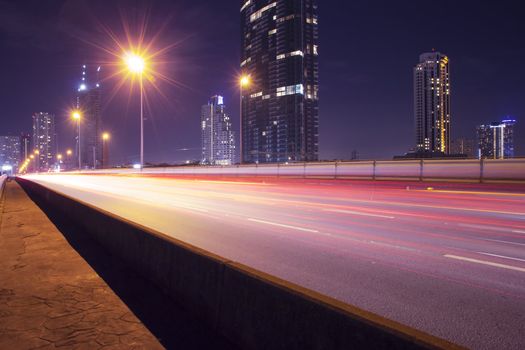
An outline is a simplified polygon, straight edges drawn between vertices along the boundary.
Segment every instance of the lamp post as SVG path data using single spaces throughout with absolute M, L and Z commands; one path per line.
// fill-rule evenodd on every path
M 56 171 L 61 171 L 61 167 L 62 159 L 63 158 L 62 154 L 57 154 L 56 159 L 57 157 L 57 168 L 58 170 Z
M 134 74 L 138 75 L 140 92 L 140 169 L 142 170 L 144 166 L 144 121 L 143 112 L 144 108 L 143 104 L 143 72 L 145 68 L 145 62 L 144 58 L 135 53 L 127 53 L 124 59 L 129 71 Z
M 78 146 L 78 166 L 79 172 L 81 169 L 81 141 L 80 137 L 81 137 L 80 127 L 81 115 L 79 111 L 76 111 L 72 113 L 72 118 L 77 121 L 78 129 L 78 136 L 77 140 Z
M 249 75 L 242 75 L 239 80 L 240 94 L 239 104 L 240 112 L 240 138 L 239 136 L 240 142 L 240 163 L 242 164 L 244 159 L 243 158 L 243 90 L 244 88 L 249 86 L 251 82 L 251 79 Z
M 65 168 L 69 170 L 71 170 L 72 166 L 71 157 L 73 153 L 74 152 L 70 149 L 67 149 L 66 151 L 66 155 Z
M 106 168 L 108 165 L 109 159 L 109 155 L 108 142 L 110 138 L 110 134 L 108 132 L 104 132 L 102 135 L 103 146 L 102 149 L 102 168 Z
M 35 164 L 35 172 L 39 172 L 40 170 L 40 151 L 37 149 L 34 150 Z

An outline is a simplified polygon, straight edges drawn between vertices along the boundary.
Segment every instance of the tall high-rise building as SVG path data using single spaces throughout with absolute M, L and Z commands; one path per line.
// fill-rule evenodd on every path
M 414 106 L 416 138 L 416 150 L 419 152 L 434 152 L 446 154 L 450 154 L 451 128 L 450 91 L 451 92 L 449 66 L 449 60 L 447 56 L 438 52 L 420 54 L 420 62 L 414 67 Z
M 478 158 L 497 159 L 514 158 L 514 126 L 517 121 L 508 119 L 500 122 L 495 122 L 488 124 L 478 126 L 477 130 L 478 142 Z
M 20 153 L 20 138 L 17 136 L 0 136 L 0 165 L 4 170 L 7 167 L 11 167 L 12 171 L 15 173 L 20 163 L 21 154 Z
M 77 95 L 77 107 L 81 112 L 82 117 L 80 123 L 81 127 L 80 146 L 75 152 L 81 152 L 81 160 L 83 168 L 98 168 L 102 166 L 102 130 L 101 107 L 101 88 L 99 78 L 101 67 L 89 67 L 83 64 L 81 81 L 78 88 Z
M 207 105 L 203 105 L 201 111 L 201 126 L 202 154 L 201 163 L 213 165 L 230 165 L 235 163 L 235 141 L 230 118 L 226 112 L 226 108 L 224 104 L 224 100 L 222 96 L 217 95 L 212 97 Z
M 319 95 L 318 68 L 318 12 L 316 0 L 241 0 L 241 70 L 243 75 L 250 75 L 251 84 L 242 88 L 241 107 L 241 163 L 258 163 L 318 160 L 319 136 L 319 120 L 318 99 Z
M 35 169 L 42 171 L 46 171 L 52 169 L 55 164 L 56 146 L 55 119 L 53 114 L 43 112 L 33 113 L 33 149 L 39 151 L 35 158 Z

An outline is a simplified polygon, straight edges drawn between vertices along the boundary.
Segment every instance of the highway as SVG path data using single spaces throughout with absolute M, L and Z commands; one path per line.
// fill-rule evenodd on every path
M 361 308 L 473 349 L 525 349 L 525 187 L 513 187 L 509 185 L 464 185 L 394 182 L 381 182 L 270 178 L 184 178 L 155 176 L 109 175 L 54 175 L 23 176 L 50 188 L 204 249 L 333 297 Z

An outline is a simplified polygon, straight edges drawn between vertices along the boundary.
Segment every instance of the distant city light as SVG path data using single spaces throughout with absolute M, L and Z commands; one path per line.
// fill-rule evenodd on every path
M 81 91 L 85 91 L 87 88 L 86 84 L 81 84 L 78 90 Z
M 3 165 L 2 168 L 3 171 L 10 171 L 14 168 L 10 165 L 6 164 L 7 165 Z
M 142 168 L 141 164 L 134 164 L 133 167 L 133 169 L 141 169 Z

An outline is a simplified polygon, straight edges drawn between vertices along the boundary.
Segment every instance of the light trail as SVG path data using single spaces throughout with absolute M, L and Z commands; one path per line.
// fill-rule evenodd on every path
M 512 339 L 515 348 L 525 348 L 525 340 L 513 325 L 525 323 L 525 281 L 516 273 L 525 271 L 525 243 L 524 230 L 525 196 L 496 195 L 498 186 L 490 186 L 491 194 L 484 196 L 482 190 L 476 190 L 476 195 L 408 190 L 403 182 L 374 183 L 339 181 L 237 177 L 228 178 L 198 177 L 71 175 L 60 174 L 29 177 L 45 186 L 224 257 L 247 265 L 411 326 L 469 347 L 479 349 L 495 347 L 494 339 Z M 512 264 L 501 263 L 504 258 L 513 257 Z M 424 184 L 438 189 L 439 184 Z
M 364 216 L 381 218 L 390 219 L 395 219 L 395 217 L 376 214 L 373 214 L 362 212 L 353 211 L 340 209 L 323 209 L 323 211 L 327 212 L 340 213 L 352 215 Z

